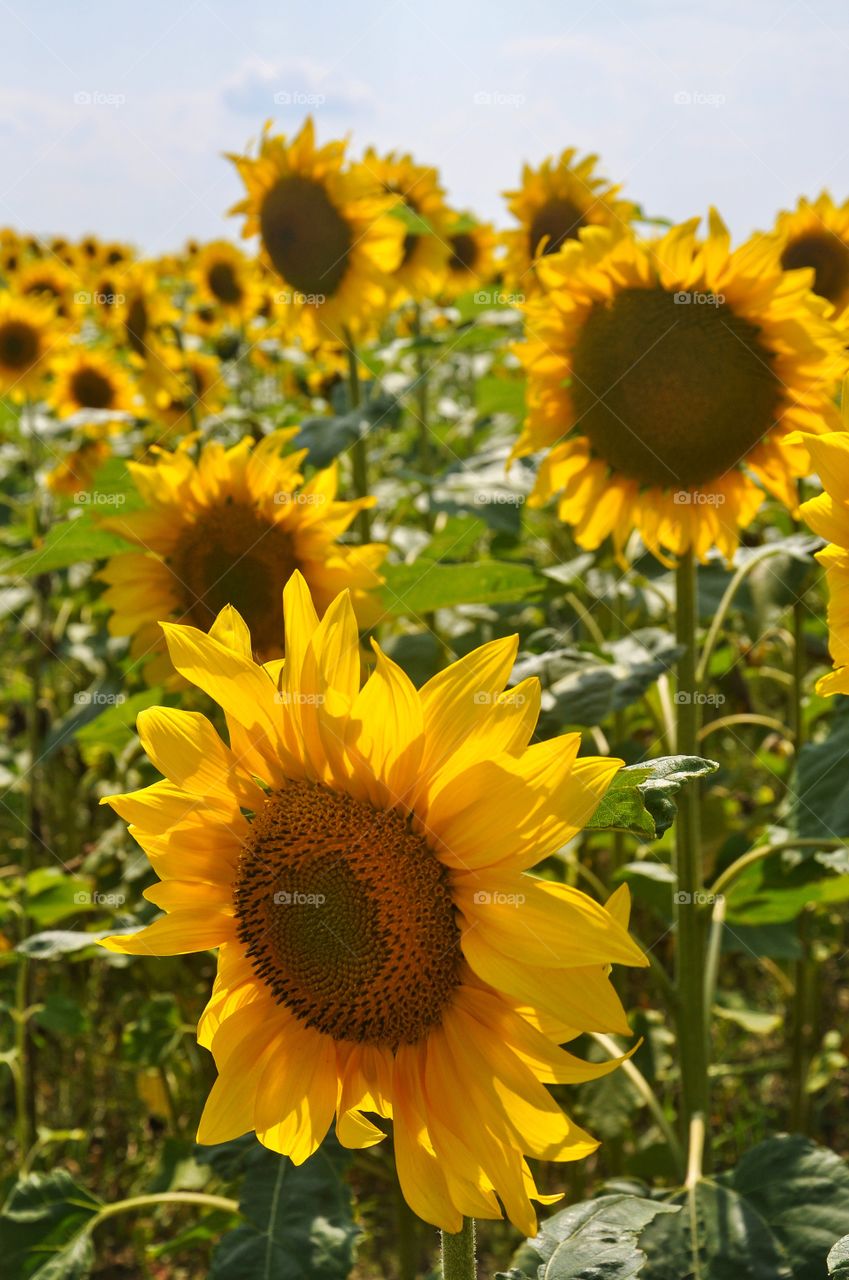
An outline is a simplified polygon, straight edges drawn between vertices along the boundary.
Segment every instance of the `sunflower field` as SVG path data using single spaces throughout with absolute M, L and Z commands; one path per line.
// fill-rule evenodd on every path
M 806 197 L 744 242 L 712 210 L 677 225 L 646 211 L 574 148 L 527 167 L 506 194 L 498 228 L 451 204 L 436 169 L 408 155 L 320 137 L 310 118 L 289 134 L 270 126 L 232 163 L 242 186 L 231 236 L 150 258 L 123 243 L 0 230 L 0 412 L 2 416 L 2 862 L 0 866 L 0 1276 L 5 1280 L 689 1280 L 823 1280 L 849 1277 L 849 411 L 849 203 Z

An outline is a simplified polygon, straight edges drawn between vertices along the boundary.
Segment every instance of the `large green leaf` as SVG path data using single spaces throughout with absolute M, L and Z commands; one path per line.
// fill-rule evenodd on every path
M 800 752 L 794 784 L 790 791 L 793 798 L 791 810 L 792 825 L 800 836 L 812 838 L 823 837 L 828 839 L 849 836 L 849 786 L 845 783 L 849 772 L 849 697 L 839 696 L 834 699 L 834 715 L 828 735 L 823 741 L 804 745 Z
M 515 602 L 541 593 L 545 588 L 545 582 L 529 566 L 507 562 L 487 561 L 471 564 L 446 564 L 420 559 L 413 564 L 391 565 L 381 569 L 386 581 L 381 591 L 387 614 L 417 616 L 442 608 L 450 608 L 465 604 L 491 604 Z
M 639 1246 L 640 1233 L 659 1215 L 677 1214 L 680 1207 L 625 1194 L 611 1194 L 564 1209 L 543 1223 L 539 1235 L 528 1242 L 517 1258 L 523 1268 L 539 1264 L 536 1271 L 539 1280 L 627 1280 L 641 1272 L 646 1256 Z M 512 1279 L 522 1275 L 521 1270 L 501 1274 Z
M 678 1199 L 687 1206 L 679 1218 L 656 1220 L 646 1231 L 642 1242 L 649 1259 L 644 1280 L 681 1280 L 692 1275 L 693 1241 L 691 1222 L 696 1221 L 696 1242 L 701 1280 L 824 1280 L 829 1252 L 835 1239 L 849 1221 L 849 1168 L 836 1154 L 800 1136 L 781 1135 L 759 1144 L 746 1154 L 735 1169 L 697 1184 L 691 1207 L 684 1192 Z
M 287 1159 L 256 1145 L 249 1156 L 239 1209 L 248 1222 L 223 1237 L 214 1254 L 209 1280 L 268 1280 L 279 1276 L 291 1280 L 345 1280 L 353 1267 L 356 1241 L 360 1230 L 351 1217 L 351 1192 L 341 1177 L 351 1157 L 332 1139 L 327 1139 L 319 1150 L 302 1166 L 295 1166 Z
M 78 1280 L 88 1274 L 93 1261 L 93 1254 L 84 1229 L 102 1206 L 98 1201 L 76 1183 L 66 1171 L 59 1169 L 47 1174 L 35 1173 L 19 1178 L 12 1188 L 0 1214 L 0 1268 L 4 1280 Z
M 85 563 L 107 558 L 114 554 L 131 550 L 130 545 L 125 539 L 98 526 L 87 514 L 79 518 L 70 519 L 53 526 L 40 546 L 5 559 L 0 564 L 0 577 L 16 578 L 65 568 L 81 562 Z
M 829 1276 L 836 1280 L 847 1280 L 849 1276 L 849 1235 L 846 1235 L 833 1246 L 828 1255 L 827 1261 Z
M 623 768 L 616 776 L 587 827 L 598 830 L 622 830 L 648 838 L 659 837 L 672 824 L 677 810 L 673 797 L 683 784 L 715 772 L 719 767 L 716 762 L 698 757 L 670 756 Z

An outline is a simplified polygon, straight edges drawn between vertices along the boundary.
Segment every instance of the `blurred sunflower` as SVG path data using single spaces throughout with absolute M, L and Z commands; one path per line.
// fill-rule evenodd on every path
M 418 1216 L 453 1233 L 465 1215 L 499 1219 L 502 1205 L 521 1232 L 534 1234 L 538 1193 L 524 1155 L 563 1162 L 587 1157 L 599 1144 L 567 1118 L 543 1085 L 596 1079 L 617 1063 L 587 1064 L 557 1046 L 588 1029 L 631 1033 L 608 977 L 610 963 L 646 964 L 627 931 L 627 888 L 620 889 L 606 908 L 569 886 L 525 874 L 529 868 L 573 838 L 590 817 L 622 762 L 578 757 L 578 733 L 530 746 L 541 695 L 534 677 L 502 695 L 516 654 L 516 637 L 489 642 L 433 678 L 419 691 L 375 643 L 377 668 L 361 690 L 357 620 L 346 592 L 337 597 L 319 623 L 305 582 L 295 573 L 285 589 L 286 660 L 263 669 L 252 662 L 250 632 L 234 609 L 223 609 L 208 636 L 187 626 L 165 626 L 173 666 L 224 707 L 231 745 L 225 747 L 203 715 L 151 708 L 138 719 L 142 744 L 166 780 L 111 800 L 163 880 L 144 895 L 169 913 L 139 933 L 112 937 L 103 945 L 120 953 L 173 955 L 220 946 L 218 977 L 198 1031 L 219 1071 L 200 1124 L 199 1142 L 218 1143 L 255 1129 L 262 1143 L 300 1163 L 316 1150 L 333 1119 L 343 1145 L 366 1148 L 385 1137 L 368 1115 L 392 1116 L 396 1162 L 404 1196 Z
M 817 692 L 824 695 L 839 693 L 849 694 L 849 431 L 844 430 L 804 440 L 813 465 L 826 491 L 801 505 L 801 516 L 815 532 L 828 541 L 829 545 L 817 554 L 817 559 L 824 565 L 829 592 L 828 618 L 829 628 L 829 644 L 835 670 L 818 681 Z
M 49 399 L 59 417 L 68 417 L 89 410 L 94 410 L 104 414 L 111 411 L 129 413 L 133 412 L 136 397 L 134 385 L 128 373 L 111 357 L 102 352 L 90 348 L 76 347 L 56 358 L 52 363 L 52 371 L 55 376 Z
M 66 266 L 54 259 L 45 259 L 27 264 L 18 271 L 12 283 L 13 290 L 20 296 L 44 302 L 52 306 L 58 318 L 69 321 L 77 309 L 77 277 Z
M 46 485 L 51 492 L 69 496 L 91 488 L 97 473 L 113 453 L 109 442 L 97 436 L 82 439 L 82 443 L 68 453 L 46 476 Z
M 366 151 L 363 163 L 384 191 L 398 198 L 414 222 L 421 220 L 420 224 L 408 227 L 404 237 L 401 261 L 392 275 L 400 294 L 417 300 L 429 298 L 438 293 L 445 274 L 448 257 L 451 251 L 448 241 L 448 230 L 451 214 L 447 207 L 436 169 L 417 164 L 410 155 L 399 155 L 393 152 L 382 157 L 372 147 Z
M 36 395 L 41 389 L 48 370 L 48 358 L 51 348 L 59 339 L 56 316 L 51 305 L 41 300 L 29 300 L 0 293 L 0 394 L 6 394 L 19 401 Z
M 538 264 L 545 293 L 533 296 L 526 306 L 526 341 L 518 351 L 528 375 L 528 416 L 515 456 L 546 449 L 532 500 L 536 506 L 558 494 L 560 519 L 574 527 L 577 543 L 592 550 L 612 533 L 618 555 L 635 528 L 653 553 L 680 555 L 690 546 L 702 560 L 715 545 L 729 558 L 767 491 L 793 511 L 796 506 L 796 478 L 807 471 L 805 447 L 787 438 L 796 428 L 817 434 L 840 422 L 832 395 L 847 363 L 840 333 L 826 318 L 830 305 L 810 293 L 808 272 L 782 273 L 775 241 L 757 236 L 731 253 L 727 229 L 713 213 L 706 242 L 696 240 L 697 219 L 675 227 L 652 246 L 608 229 L 594 228 Z
M 158 370 L 154 377 L 142 377 L 142 388 L 151 416 L 172 431 L 186 433 L 195 429 L 196 425 L 205 418 L 220 412 L 229 397 L 229 387 L 222 375 L 220 362 L 215 356 L 195 350 L 179 353 L 168 348 L 165 361 L 170 374 L 165 378 Z
M 849 201 L 838 207 L 827 192 L 823 192 L 814 202 L 800 197 L 796 210 L 779 213 L 775 228 L 782 241 L 781 262 L 785 269 L 811 268 L 814 272 L 813 291 L 833 304 L 837 311 L 842 311 L 849 303 Z
M 286 305 L 294 323 L 305 329 L 307 341 L 328 336 L 327 331 L 339 338 L 344 327 L 358 333 L 368 328 L 386 309 L 392 287 L 389 277 L 402 258 L 404 230 L 402 221 L 388 215 L 398 198 L 385 194 L 363 164 L 345 168 L 345 142 L 338 141 L 316 147 L 312 119 L 308 119 L 294 140 L 263 134 L 257 156 L 230 156 L 247 188 L 247 196 L 230 211 L 247 215 L 242 236 L 260 235 L 263 264 L 273 269 L 285 284 Z
M 191 277 L 196 287 L 198 306 L 212 306 L 224 315 L 230 317 L 246 317 L 253 314 L 260 300 L 253 264 L 235 246 L 224 240 L 217 240 L 207 244 L 193 259 Z
M 594 172 L 599 157 L 592 155 L 579 158 L 574 148 L 563 150 L 559 158 L 549 157 L 536 169 L 524 165 L 521 188 L 504 193 L 509 209 L 521 227 L 502 233 L 507 250 L 505 274 L 508 281 L 521 287 L 525 293 L 531 292 L 534 282 L 533 263 L 539 256 L 556 253 L 567 241 L 577 239 L 582 227 L 598 225 L 625 229 L 638 215 L 638 206 L 619 197 L 620 187 L 612 185 Z
M 282 587 L 296 569 L 302 572 L 322 613 L 340 589 L 349 586 L 362 624 L 368 625 L 381 611 L 371 592 L 381 583 L 379 568 L 387 549 L 382 545 L 346 546 L 336 542 L 360 510 L 375 503 L 370 497 L 353 502 L 336 501 L 337 467 L 317 472 L 305 485 L 299 469 L 307 450 L 281 456 L 281 450 L 299 431 L 294 428 L 272 433 L 256 445 L 247 437 L 228 450 L 217 441 L 205 444 L 194 461 L 187 440 L 172 454 L 155 448 L 153 462 L 128 465 L 145 507 L 124 516 L 113 516 L 101 523 L 143 549 L 112 558 L 102 575 L 110 586 L 103 599 L 114 610 L 109 623 L 111 635 L 133 636 L 130 653 L 134 659 L 153 651 L 161 656 L 146 672 L 152 682 L 170 671 L 159 621 L 175 617 L 207 630 L 224 604 L 237 606 L 251 626 L 257 654 L 265 660 L 281 655 L 283 638 Z
M 497 274 L 495 255 L 497 236 L 491 224 L 477 222 L 469 213 L 454 217 L 447 236 L 450 252 L 446 267 L 446 281 L 444 291 L 451 299 L 471 290 L 479 290 L 490 284 Z
M 174 324 L 178 317 L 176 309 L 169 295 L 162 286 L 152 265 L 148 263 L 135 265 L 121 272 L 114 304 L 114 311 L 110 310 L 122 341 L 138 359 L 148 360 L 157 354 L 162 328 Z

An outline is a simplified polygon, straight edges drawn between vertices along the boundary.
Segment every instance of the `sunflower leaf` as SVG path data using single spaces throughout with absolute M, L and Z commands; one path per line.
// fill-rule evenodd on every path
M 3 1280 L 81 1280 L 89 1274 L 94 1261 L 94 1254 L 86 1228 L 102 1204 L 76 1183 L 66 1171 L 58 1169 L 48 1173 L 34 1173 L 19 1178 L 12 1188 L 0 1214 L 0 1255 L 3 1259 Z
M 105 559 L 114 554 L 127 551 L 130 547 L 126 540 L 117 535 L 97 526 L 88 516 L 67 520 L 53 526 L 40 545 L 8 558 L 0 562 L 0 577 L 15 578 L 44 573 L 69 567 L 76 564 Z
M 546 585 L 530 566 L 517 563 L 490 561 L 465 564 L 445 564 L 421 558 L 412 564 L 385 566 L 381 571 L 385 580 L 382 593 L 387 615 L 420 615 L 442 608 L 450 608 L 466 604 L 494 604 L 515 602 L 541 593 Z
M 828 1255 L 827 1262 L 830 1277 L 834 1280 L 846 1280 L 849 1275 L 849 1235 L 846 1235 L 833 1246 Z
M 677 810 L 673 797 L 683 784 L 716 772 L 719 763 L 698 757 L 669 756 L 623 768 L 616 776 L 587 827 L 593 830 L 623 830 L 643 837 L 657 838 L 667 830 L 674 820 Z
M 538 1280 L 629 1280 L 640 1272 L 647 1257 L 638 1245 L 641 1232 L 659 1215 L 676 1215 L 681 1207 L 626 1194 L 610 1194 L 564 1209 L 542 1224 L 539 1235 L 528 1242 L 517 1258 L 527 1268 L 533 1259 L 539 1263 Z M 521 1276 L 522 1272 L 507 1273 L 507 1277 Z

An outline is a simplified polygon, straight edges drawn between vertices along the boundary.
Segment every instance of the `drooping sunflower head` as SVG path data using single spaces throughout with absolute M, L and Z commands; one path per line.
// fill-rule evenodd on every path
M 153 449 L 151 462 L 129 465 L 145 508 L 103 522 L 139 548 L 111 560 L 102 576 L 110 586 L 104 597 L 113 610 L 109 625 L 112 634 L 133 637 L 131 655 L 137 659 L 154 651 L 160 659 L 145 669 L 151 680 L 170 671 L 158 622 L 170 617 L 207 630 L 223 606 L 233 604 L 250 624 L 257 654 L 265 660 L 281 655 L 283 640 L 282 589 L 295 570 L 302 572 L 318 608 L 323 612 L 339 589 L 347 585 L 364 626 L 381 612 L 374 593 L 381 581 L 379 569 L 387 548 L 379 544 L 353 546 L 338 542 L 360 509 L 373 505 L 373 499 L 338 502 L 336 466 L 316 473 L 305 485 L 300 468 L 306 452 L 282 453 L 297 428 L 272 433 L 255 446 L 249 437 L 229 449 L 216 442 L 207 443 L 192 457 L 193 439 L 188 439 L 173 453 Z
M 100 418 L 110 414 L 128 414 L 134 410 L 136 395 L 131 377 L 115 358 L 94 349 L 77 346 L 57 357 L 53 364 L 54 380 L 49 398 L 58 415 L 64 417 L 93 412 Z
M 446 266 L 444 292 L 447 297 L 454 298 L 469 291 L 483 288 L 492 282 L 498 271 L 495 254 L 498 241 L 492 224 L 478 222 L 472 215 L 466 213 L 455 216 L 448 225 L 447 236 L 450 251 Z
M 715 546 L 732 556 L 742 527 L 754 517 L 766 490 L 792 510 L 796 508 L 796 478 L 806 470 L 806 451 L 786 437 L 796 429 L 819 433 L 835 422 L 834 391 L 847 361 L 839 331 L 825 318 L 829 305 L 809 292 L 807 273 L 782 273 L 775 241 L 759 236 L 731 252 L 727 230 L 714 214 L 706 241 L 696 239 L 697 220 L 675 227 L 653 246 L 602 227 L 583 232 L 581 240 L 540 261 L 538 270 L 544 289 L 526 305 L 526 340 L 518 352 L 528 374 L 528 417 L 516 454 L 550 449 L 540 468 L 534 498 L 538 504 L 557 494 L 561 519 L 574 526 L 579 544 L 594 549 L 612 532 L 619 552 L 634 528 L 653 552 L 678 554 L 691 546 L 702 559 Z
M 400 155 L 394 152 L 381 156 L 371 147 L 365 154 L 363 164 L 387 194 L 398 199 L 405 214 L 405 231 L 401 260 L 393 275 L 400 297 L 406 296 L 418 300 L 432 297 L 437 294 L 445 275 L 447 259 L 451 251 L 448 236 L 451 217 L 436 169 L 417 164 L 410 155 Z
M 35 395 L 41 390 L 48 371 L 48 357 L 59 336 L 55 311 L 51 305 L 41 300 L 19 298 L 4 293 L 0 298 L 0 392 L 18 400 Z
M 262 261 L 282 280 L 285 304 L 309 334 L 327 337 L 327 331 L 340 337 L 344 327 L 356 333 L 368 328 L 386 309 L 393 288 L 389 277 L 402 259 L 404 224 L 388 215 L 398 198 L 385 193 L 364 165 L 346 166 L 344 141 L 316 147 L 312 119 L 308 119 L 295 139 L 263 134 L 257 156 L 231 156 L 247 189 L 247 196 L 231 212 L 246 214 L 243 236 L 260 235 Z
M 224 609 L 207 634 L 186 626 L 166 627 L 174 667 L 223 706 L 230 736 L 226 746 L 201 715 L 160 708 L 141 713 L 141 742 L 165 779 L 142 792 L 111 798 L 162 879 L 145 895 L 168 913 L 140 933 L 108 939 L 110 950 L 136 954 L 177 954 L 220 946 L 218 977 L 198 1032 L 219 1070 L 201 1122 L 199 1141 L 212 1144 L 254 1130 L 262 1143 L 300 1163 L 315 1151 L 333 1120 L 343 1145 L 366 1148 L 386 1136 L 369 1116 L 391 1117 L 397 1167 L 404 1194 L 418 1216 L 449 1231 L 458 1231 L 463 1215 L 498 1219 L 503 1209 L 522 1232 L 534 1233 L 537 1191 L 525 1156 L 564 1162 L 588 1156 L 598 1144 L 565 1116 L 544 1085 L 596 1079 L 617 1064 L 588 1064 L 558 1046 L 589 1030 L 630 1034 L 627 1020 L 609 979 L 611 963 L 646 963 L 627 931 L 628 894 L 623 886 L 605 907 L 557 880 L 527 874 L 529 869 L 578 835 L 622 762 L 579 756 L 580 734 L 529 745 L 539 711 L 540 685 L 532 678 L 503 693 L 516 653 L 515 637 L 487 643 L 418 689 L 375 644 L 376 668 L 361 689 L 357 622 L 346 592 L 333 600 L 320 622 L 303 578 L 294 573 L 285 590 L 286 663 L 254 664 L 251 635 L 235 610 Z
M 638 215 L 637 206 L 619 196 L 620 187 L 612 185 L 595 172 L 598 156 L 590 155 L 580 158 L 574 148 L 563 150 L 559 158 L 549 157 L 537 169 L 524 165 L 521 187 L 505 193 L 509 211 L 521 223 L 519 227 L 504 233 L 507 254 L 505 266 L 507 280 L 527 294 L 532 293 L 538 282 L 532 267 L 538 257 L 555 253 L 571 240 L 576 240 L 584 227 L 599 226 L 626 229 Z
M 828 611 L 829 646 L 835 670 L 818 681 L 817 692 L 824 695 L 839 693 L 849 694 L 849 431 L 845 430 L 806 439 L 805 443 L 813 468 L 820 477 L 824 492 L 801 505 L 801 516 L 814 531 L 828 541 L 828 545 L 816 555 L 825 568 L 829 597 Z M 844 414 L 847 389 L 844 384 Z
M 224 240 L 209 242 L 194 258 L 192 264 L 192 278 L 196 287 L 198 305 L 211 307 L 226 317 L 247 317 L 253 314 L 258 300 L 258 284 L 253 264 L 235 246 Z
M 776 231 L 781 240 L 781 264 L 787 270 L 810 268 L 814 274 L 812 287 L 814 292 L 832 304 L 837 312 L 843 312 L 849 303 L 849 201 L 838 207 L 827 192 L 823 192 L 814 202 L 800 197 L 796 210 L 780 212 L 776 222 Z

